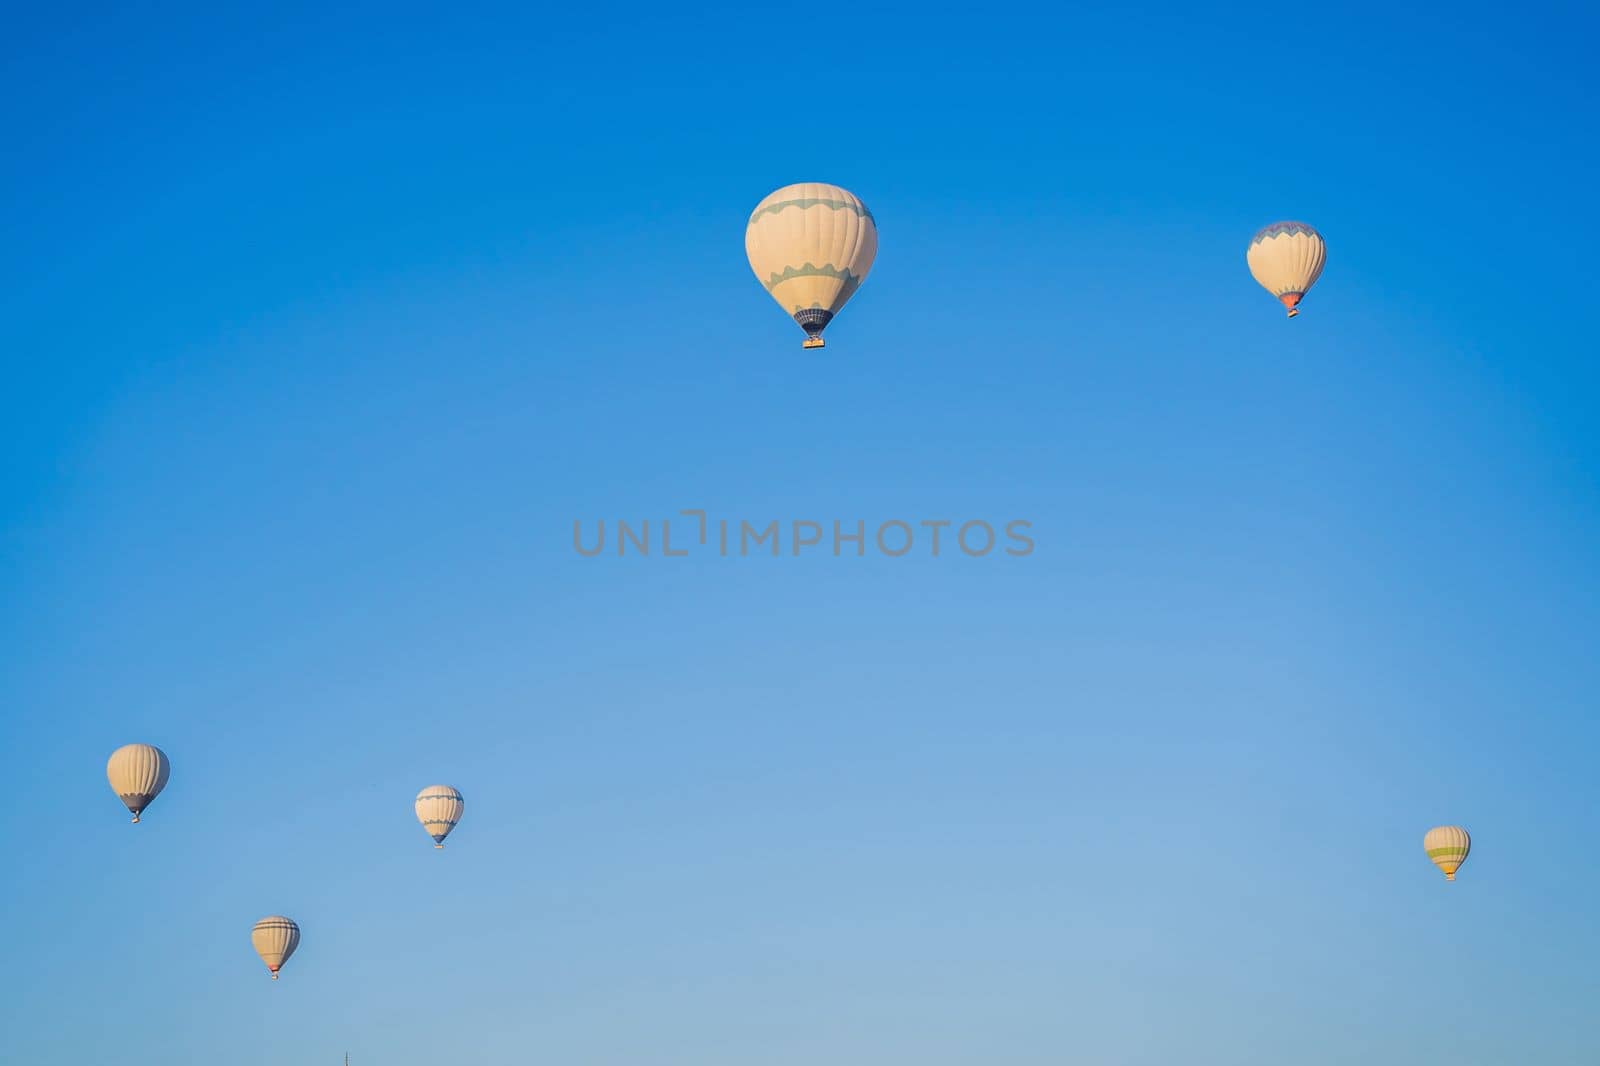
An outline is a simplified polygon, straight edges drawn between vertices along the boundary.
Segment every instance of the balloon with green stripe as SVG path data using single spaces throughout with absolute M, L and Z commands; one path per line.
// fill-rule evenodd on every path
M 1464 828 L 1457 826 L 1441 826 L 1429 830 L 1425 835 L 1424 846 L 1427 856 L 1444 874 L 1447 881 L 1454 881 L 1457 870 L 1467 858 L 1471 844 L 1470 836 Z

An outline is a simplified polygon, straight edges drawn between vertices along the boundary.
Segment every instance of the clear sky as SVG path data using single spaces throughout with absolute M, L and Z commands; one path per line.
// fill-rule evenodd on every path
M 1596 1027 L 1600 441 L 1596 428 L 1593 16 L 1580 7 L 1184 6 L 1164 10 L 664 6 L 447 12 L 441 8 L 12 12 L 1 47 L 0 731 L 11 803 L 0 1060 L 39 1066 L 197 1062 L 627 1066 L 1584 1064 L 1600 1059 Z M 687 507 L 747 521 L 1030 520 L 1032 556 L 580 558 L 572 522 L 659 520 Z M 882 232 L 875 271 L 815 353 L 749 274 L 742 243 L 748 211 L 771 189 L 801 179 L 841 183 L 870 204 Z M 1245 271 L 1248 237 L 1273 219 L 1305 218 L 1328 237 L 1329 267 L 1293 323 Z M 172 784 L 136 828 L 105 785 L 105 756 L 134 739 L 171 754 Z M 440 781 L 465 792 L 466 819 L 438 854 L 410 812 L 416 789 Z M 251 923 L 277 911 L 298 919 L 305 940 L 275 985 L 249 949 Z M 1421 834 L 1439 822 L 1469 826 L 1476 848 L 1454 886 L 1427 864 Z

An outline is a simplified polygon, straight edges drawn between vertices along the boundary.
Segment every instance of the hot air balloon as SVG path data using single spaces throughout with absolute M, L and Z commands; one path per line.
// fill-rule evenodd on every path
M 1282 221 L 1266 226 L 1254 235 L 1247 250 L 1247 262 L 1254 279 L 1283 303 L 1290 318 L 1297 317 L 1299 303 L 1321 274 L 1326 260 L 1326 247 L 1322 236 L 1311 226 L 1302 222 Z
M 272 915 L 259 920 L 252 929 L 251 941 L 255 950 L 270 971 L 273 980 L 277 980 L 280 969 L 296 950 L 300 939 L 300 929 L 293 920 L 281 915 Z
M 1471 844 L 1470 836 L 1464 828 L 1457 826 L 1443 826 L 1431 829 L 1425 834 L 1424 847 L 1428 858 L 1442 870 L 1447 881 L 1454 881 L 1457 870 L 1467 858 Z
M 167 757 L 159 748 L 144 744 L 128 744 L 114 751 L 108 760 L 106 772 L 111 787 L 132 814 L 132 823 L 139 823 L 141 814 L 163 790 L 169 779 L 170 765 Z
M 760 201 L 750 218 L 746 234 L 746 249 L 751 268 L 768 292 L 805 331 L 804 349 L 824 347 L 822 332 L 854 293 L 869 272 L 877 250 L 877 229 L 871 212 L 856 196 L 838 186 L 819 183 L 798 183 L 781 188 Z
M 441 785 L 427 786 L 418 793 L 415 802 L 416 816 L 435 842 L 435 848 L 442 849 L 444 840 L 459 822 L 464 809 L 464 801 L 461 793 L 453 787 Z

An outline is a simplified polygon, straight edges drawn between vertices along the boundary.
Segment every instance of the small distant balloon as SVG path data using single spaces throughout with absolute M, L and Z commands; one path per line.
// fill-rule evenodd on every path
M 1467 829 L 1457 826 L 1441 826 L 1429 830 L 1425 835 L 1424 846 L 1427 856 L 1444 874 L 1447 881 L 1454 881 L 1456 873 L 1469 854 L 1471 842 Z
M 747 224 L 746 247 L 750 267 L 769 294 L 805 331 L 804 349 L 824 347 L 822 332 L 862 283 L 874 261 L 879 240 L 874 217 L 858 197 L 839 186 L 821 183 L 798 183 L 775 190 L 757 205 Z
M 141 814 L 163 790 L 169 780 L 170 766 L 167 756 L 158 748 L 145 744 L 129 744 L 115 750 L 108 760 L 106 771 L 111 788 L 132 814 L 132 823 L 139 823 Z
M 422 789 L 417 795 L 414 806 L 416 816 L 435 843 L 435 849 L 442 849 L 444 840 L 457 825 L 464 811 L 464 800 L 460 791 L 450 786 L 434 785 Z
M 269 970 L 273 980 L 277 980 L 280 969 L 296 950 L 300 940 L 299 926 L 290 918 L 280 915 L 273 915 L 262 919 L 254 925 L 251 935 L 252 945 Z
M 1300 302 L 1320 276 L 1326 261 L 1326 245 L 1318 231 L 1304 222 L 1282 221 L 1268 225 L 1254 235 L 1247 250 L 1247 263 L 1255 280 L 1284 304 L 1289 318 L 1298 317 Z

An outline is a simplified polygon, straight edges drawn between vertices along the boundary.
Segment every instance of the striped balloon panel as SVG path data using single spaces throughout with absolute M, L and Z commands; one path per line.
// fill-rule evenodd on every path
M 858 198 L 841 187 L 821 183 L 799 183 L 776 190 L 759 203 L 748 220 L 746 236 L 747 255 L 753 272 L 774 299 L 790 314 L 814 308 L 836 313 L 852 296 L 871 268 L 877 249 L 877 229 L 872 214 Z
M 1320 276 L 1326 261 L 1326 245 L 1320 234 L 1309 225 L 1297 222 L 1279 222 L 1265 227 L 1253 237 L 1247 250 L 1247 262 L 1254 279 L 1275 297 L 1306 293 Z

